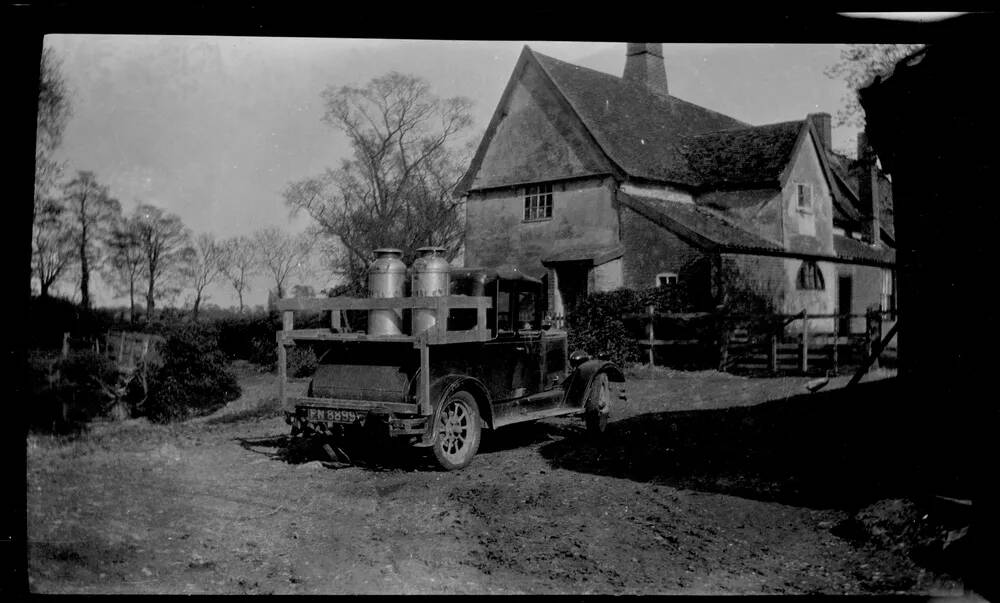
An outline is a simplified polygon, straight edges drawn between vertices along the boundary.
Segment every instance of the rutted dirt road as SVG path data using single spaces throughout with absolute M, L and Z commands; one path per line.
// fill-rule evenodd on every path
M 166 428 L 137 422 L 102 427 L 72 442 L 36 437 L 28 439 L 28 523 L 30 588 L 33 592 L 118 593 L 883 593 L 962 594 L 961 582 L 920 568 L 901 553 L 871 548 L 838 536 L 836 528 L 849 514 L 849 504 L 840 498 L 824 499 L 824 491 L 782 463 L 761 460 L 783 450 L 759 447 L 781 433 L 742 442 L 725 428 L 758 422 L 754 404 L 800 393 L 805 379 L 747 379 L 725 375 L 662 372 L 629 380 L 629 402 L 614 411 L 608 439 L 600 444 L 585 438 L 581 419 L 555 419 L 509 428 L 488 439 L 469 469 L 440 473 L 428 459 L 389 461 L 363 457 L 362 465 L 337 468 L 315 447 L 292 443 L 284 421 L 254 407 L 273 395 L 270 375 L 244 377 L 245 397 L 217 416 Z M 703 454 L 713 433 L 723 454 Z

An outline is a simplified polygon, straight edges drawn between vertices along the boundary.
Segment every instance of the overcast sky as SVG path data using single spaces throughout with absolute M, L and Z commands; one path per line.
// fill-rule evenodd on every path
M 479 42 L 284 38 L 88 35 L 47 35 L 44 42 L 64 60 L 63 70 L 72 91 L 73 114 L 58 154 L 72 170 L 93 170 L 129 212 L 140 199 L 178 214 L 194 233 L 210 232 L 219 237 L 247 234 L 266 225 L 301 231 L 309 218 L 291 219 L 280 194 L 286 184 L 336 165 L 349 151 L 344 137 L 323 124 L 320 92 L 328 85 L 359 85 L 393 70 L 424 77 L 438 96 L 467 96 L 474 101 L 475 136 L 484 131 L 523 45 L 555 58 L 621 76 L 625 60 L 625 43 L 489 41 Z M 839 58 L 840 45 L 664 44 L 664 52 L 671 94 L 755 125 L 799 119 L 811 112 L 837 112 L 847 88 L 822 72 Z M 834 148 L 854 148 L 856 129 L 834 127 Z M 235 296 L 224 287 L 214 287 L 209 301 L 224 306 L 235 304 Z M 260 280 L 246 298 L 251 306 L 266 302 L 266 281 Z M 99 305 L 123 303 L 99 285 L 93 293 Z M 58 291 L 69 294 L 73 288 L 63 284 Z

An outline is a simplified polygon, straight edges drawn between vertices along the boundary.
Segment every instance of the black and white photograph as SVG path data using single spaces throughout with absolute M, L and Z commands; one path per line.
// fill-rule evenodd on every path
M 354 29 L 289 9 L 277 24 L 253 10 L 172 16 L 162 23 L 122 14 L 105 26 L 79 8 L 7 5 L 27 25 L 17 92 L 27 117 L 11 137 L 25 167 L 12 194 L 16 307 L 11 312 L 16 428 L 8 438 L 16 463 L 7 552 L 9 594 L 883 595 L 985 601 L 996 598 L 995 401 L 996 316 L 992 306 L 997 174 L 996 45 L 986 34 L 997 21 L 988 13 L 839 13 L 738 16 L 668 18 L 655 30 L 638 7 L 603 7 L 612 29 L 546 32 L 558 11 L 526 12 L 523 31 L 508 14 L 499 29 Z

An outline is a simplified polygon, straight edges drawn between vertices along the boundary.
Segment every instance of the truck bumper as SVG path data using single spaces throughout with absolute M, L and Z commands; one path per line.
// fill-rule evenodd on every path
M 327 398 L 295 398 L 290 400 L 291 410 L 285 412 L 285 420 L 292 428 L 292 434 L 313 432 L 326 433 L 337 433 L 350 426 L 364 426 L 377 429 L 384 426 L 390 437 L 403 436 L 426 435 L 430 416 L 423 416 L 418 413 L 416 404 L 391 403 L 359 400 L 347 400 Z

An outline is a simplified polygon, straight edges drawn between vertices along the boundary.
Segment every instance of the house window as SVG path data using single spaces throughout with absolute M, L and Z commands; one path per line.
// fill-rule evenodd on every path
M 797 276 L 797 288 L 800 290 L 825 290 L 825 285 L 823 275 L 818 265 L 814 262 L 807 261 L 802 263 Z
M 812 209 L 812 194 L 811 185 L 807 183 L 797 183 L 796 188 L 797 207 L 800 210 L 808 211 Z
M 529 221 L 549 219 L 552 217 L 552 188 L 551 184 L 542 184 L 525 187 L 524 204 L 524 221 Z
M 678 277 L 676 273 L 664 272 L 656 275 L 655 286 L 660 287 L 677 284 L 678 280 Z

